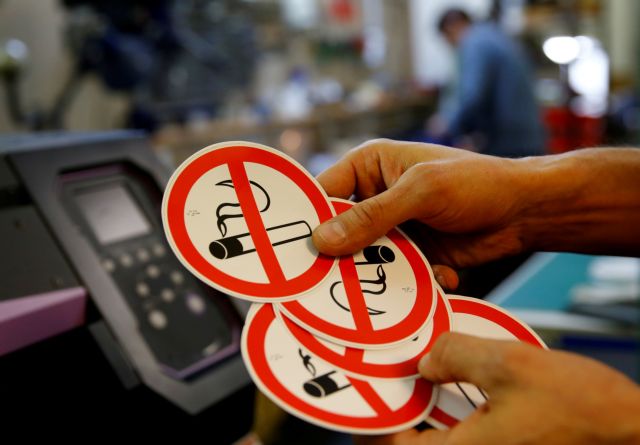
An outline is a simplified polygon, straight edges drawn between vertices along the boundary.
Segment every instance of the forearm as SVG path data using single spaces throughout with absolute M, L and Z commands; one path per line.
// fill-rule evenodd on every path
M 523 197 L 518 219 L 519 228 L 523 244 L 529 250 L 539 250 L 628 255 L 640 256 L 640 149 L 599 148 L 582 150 L 560 155 L 514 160 Z

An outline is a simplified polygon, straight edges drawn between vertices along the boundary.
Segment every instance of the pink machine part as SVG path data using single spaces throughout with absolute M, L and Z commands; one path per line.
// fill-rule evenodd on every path
M 84 287 L 73 287 L 65 289 L 18 298 L 0 302 L 0 356 L 61 333 L 84 324 L 85 320 L 85 308 L 88 295 Z

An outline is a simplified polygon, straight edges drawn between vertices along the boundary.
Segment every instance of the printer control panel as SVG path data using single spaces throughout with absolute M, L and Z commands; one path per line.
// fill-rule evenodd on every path
M 137 319 L 138 328 L 165 373 L 177 379 L 186 379 L 235 352 L 239 323 L 226 296 L 200 282 L 187 272 L 171 251 L 165 239 L 160 216 L 161 195 L 143 176 L 125 165 L 111 165 L 62 175 L 62 190 L 65 207 L 83 235 L 92 245 L 100 261 L 102 269 L 111 277 Z

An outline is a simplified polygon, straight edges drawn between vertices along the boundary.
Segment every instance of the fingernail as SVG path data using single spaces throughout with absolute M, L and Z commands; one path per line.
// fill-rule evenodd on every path
M 421 373 L 422 372 L 429 366 L 430 358 L 430 354 L 427 354 L 421 358 L 418 364 L 418 369 Z
M 434 276 L 436 280 L 442 287 L 447 288 L 447 284 L 443 274 L 442 274 L 438 272 L 434 272 Z
M 336 221 L 332 221 L 321 225 L 317 228 L 317 234 L 325 243 L 333 245 L 338 245 L 343 243 L 346 239 L 346 232 L 343 226 L 340 222 Z

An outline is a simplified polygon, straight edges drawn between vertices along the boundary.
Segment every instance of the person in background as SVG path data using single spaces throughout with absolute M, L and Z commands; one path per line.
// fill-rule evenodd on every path
M 454 290 L 459 284 L 455 269 L 476 266 L 485 262 L 526 251 L 559 251 L 640 256 L 640 150 L 628 148 L 585 149 L 560 155 L 507 159 L 431 144 L 374 140 L 352 151 L 317 178 L 329 196 L 348 198 L 354 194 L 360 203 L 314 229 L 313 240 L 319 251 L 333 256 L 355 253 L 403 222 L 412 221 L 424 229 L 419 240 L 434 268 L 434 275 L 443 287 Z M 624 375 L 592 359 L 570 353 L 536 348 L 524 343 L 483 339 L 447 332 L 438 338 L 431 352 L 420 361 L 419 370 L 424 378 L 439 383 L 467 381 L 487 390 L 491 399 L 470 416 L 449 431 L 411 430 L 387 436 L 355 438 L 361 444 L 458 445 L 498 444 L 583 445 L 640 445 L 640 387 Z
M 429 120 L 428 131 L 434 139 L 459 142 L 466 137 L 472 136 L 474 149 L 483 153 L 506 157 L 516 157 L 545 154 L 545 133 L 535 98 L 531 70 L 520 47 L 492 22 L 474 23 L 467 13 L 459 9 L 450 9 L 443 14 L 438 23 L 438 28 L 445 38 L 458 52 L 458 78 L 450 98 L 445 98 L 447 105 L 443 111 Z

